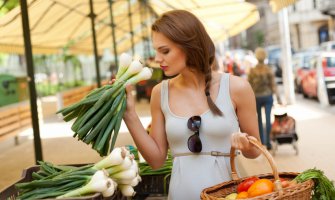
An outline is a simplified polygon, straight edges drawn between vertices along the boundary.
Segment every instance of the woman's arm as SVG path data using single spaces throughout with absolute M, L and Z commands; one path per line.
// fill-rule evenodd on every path
M 161 167 L 164 163 L 166 159 L 167 153 L 167 142 L 165 130 L 165 121 L 164 116 L 161 110 L 160 103 L 160 92 L 161 84 L 157 84 L 154 88 L 151 95 L 151 102 L 150 100 L 152 118 L 151 131 L 149 136 L 141 123 L 139 118 L 136 112 L 135 113 L 134 99 L 131 93 L 132 88 L 128 87 L 127 90 L 127 109 L 125 113 L 123 118 L 134 141 L 138 149 L 144 158 L 150 166 L 154 169 Z
M 230 85 L 231 97 L 236 110 L 236 112 L 238 119 L 240 128 L 242 133 L 234 133 L 232 137 L 232 144 L 235 148 L 240 149 L 243 155 L 248 158 L 254 158 L 259 156 L 260 151 L 251 144 L 248 140 L 246 136 L 252 136 L 259 141 L 260 139 L 259 135 L 259 131 L 257 119 L 256 105 L 255 96 L 253 91 L 249 83 L 245 79 L 238 77 L 230 76 Z

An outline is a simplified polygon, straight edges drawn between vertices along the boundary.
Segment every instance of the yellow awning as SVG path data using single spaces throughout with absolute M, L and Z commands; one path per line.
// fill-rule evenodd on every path
M 93 50 L 93 46 L 91 26 L 91 21 L 88 16 L 90 10 L 88 1 L 78 0 L 29 0 L 28 3 L 30 28 L 31 30 L 31 38 L 34 54 L 44 54 L 61 53 L 63 46 L 69 46 L 69 52 L 76 54 L 92 54 Z M 22 25 L 20 12 L 20 8 L 18 7 L 0 18 L 0 52 L 17 53 L 24 54 L 24 45 L 22 33 Z M 98 53 L 102 55 L 104 49 L 109 47 L 113 53 L 112 30 L 110 24 L 110 18 L 109 5 L 107 0 L 94 0 L 94 11 L 96 15 L 95 27 L 97 38 Z M 130 31 L 128 12 L 128 1 L 117 0 L 113 5 L 116 38 L 118 52 L 122 52 L 131 48 Z M 142 27 L 140 13 L 140 3 L 137 1 L 131 1 L 131 9 L 133 13 L 132 18 L 132 22 L 134 34 L 134 43 L 139 42 L 142 38 Z M 147 23 L 149 22 L 149 15 L 143 20 Z
M 91 22 L 88 16 L 90 12 L 88 0 L 28 0 L 29 18 L 30 24 L 32 45 L 34 54 L 44 54 L 61 53 L 63 46 L 69 46 L 69 52 L 73 54 L 92 54 L 93 50 L 93 46 L 91 28 Z M 181 1 L 161 0 L 148 0 L 147 3 L 157 14 L 173 9 L 185 9 L 190 11 L 197 15 L 203 22 L 212 38 L 216 41 L 224 40 L 228 37 L 233 36 L 253 25 L 259 20 L 259 15 L 255 5 L 238 0 L 185 0 Z M 22 33 L 22 25 L 20 12 L 20 8 L 18 7 L 0 18 L 0 52 L 15 53 L 24 54 L 24 45 Z M 101 56 L 104 49 L 109 47 L 113 53 L 112 30 L 110 26 L 110 18 L 109 5 L 107 0 L 94 0 L 94 11 L 96 15 L 96 29 L 98 52 Z M 113 5 L 115 29 L 118 53 L 126 51 L 131 48 L 131 39 L 129 22 L 128 17 L 128 1 L 122 0 L 115 0 Z M 148 13 L 141 19 L 141 10 L 143 1 L 131 0 L 132 20 L 134 36 L 134 44 L 142 41 L 142 36 L 148 34 L 150 30 L 143 29 L 143 20 L 149 27 L 153 20 L 153 16 Z
M 238 0 L 190 0 L 177 1 L 161 0 L 151 0 L 150 3 L 151 7 L 159 14 L 169 10 L 176 9 L 184 9 L 189 11 L 193 13 L 200 18 L 205 25 L 207 30 L 214 41 L 221 41 L 238 34 L 256 23 L 259 19 L 259 13 L 256 6 L 252 4 Z
M 269 3 L 271 7 L 273 12 L 277 12 L 283 8 L 284 8 L 295 3 L 298 0 L 269 0 Z

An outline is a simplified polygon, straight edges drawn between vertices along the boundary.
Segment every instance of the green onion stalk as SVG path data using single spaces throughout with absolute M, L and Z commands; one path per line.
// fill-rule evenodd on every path
M 114 188 L 114 184 L 109 179 L 108 181 L 108 177 L 106 174 L 103 170 L 98 170 L 91 178 L 89 182 L 85 185 L 84 186 L 66 193 L 57 197 L 57 199 L 73 197 L 82 196 L 98 192 L 104 192 L 108 190 L 108 188 Z
M 126 71 L 129 65 L 131 64 L 132 58 L 130 55 L 126 53 L 122 53 L 120 56 L 119 64 L 119 68 L 117 73 L 116 75 L 116 79 L 119 79 Z
M 87 144 L 91 144 L 93 149 L 97 151 L 101 156 L 105 156 L 114 148 L 122 120 L 123 115 L 126 109 L 126 94 L 125 89 L 128 84 L 135 84 L 141 81 L 150 79 L 152 75 L 152 71 L 149 67 L 144 67 L 139 61 L 135 60 L 132 61 L 130 56 L 127 54 L 122 54 L 120 58 L 120 64 L 118 72 L 116 76 L 117 78 L 112 85 L 106 85 L 100 88 L 94 90 L 78 102 L 57 112 L 62 114 L 65 121 L 69 121 L 74 120 L 73 124 L 71 127 L 74 133 L 73 137 L 76 137 Z

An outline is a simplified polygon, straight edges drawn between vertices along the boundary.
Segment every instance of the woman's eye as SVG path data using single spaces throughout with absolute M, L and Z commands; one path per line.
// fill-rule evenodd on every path
M 162 51 L 163 54 L 168 54 L 169 52 L 169 50 L 165 51 Z

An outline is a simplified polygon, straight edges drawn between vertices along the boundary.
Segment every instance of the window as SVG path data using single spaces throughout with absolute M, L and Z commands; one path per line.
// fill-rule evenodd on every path
M 335 68 L 335 57 L 329 57 L 325 58 L 327 59 L 327 67 L 330 68 Z

